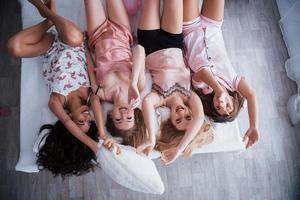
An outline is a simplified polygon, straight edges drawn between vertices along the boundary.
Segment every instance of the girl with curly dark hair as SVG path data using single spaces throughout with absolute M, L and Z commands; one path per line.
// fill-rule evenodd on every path
M 49 132 L 43 137 L 46 137 L 44 145 L 39 144 L 39 151 L 37 155 L 37 164 L 40 170 L 46 169 L 52 172 L 55 176 L 60 175 L 63 177 L 71 175 L 76 175 L 78 176 L 88 172 L 94 169 L 94 167 L 98 165 L 96 160 L 96 156 L 93 151 L 71 134 L 61 122 L 57 121 L 54 125 L 45 125 L 41 127 L 40 132 L 46 129 L 49 129 Z M 85 134 L 89 137 L 96 142 L 98 142 L 98 136 L 96 124 L 92 120 L 89 130 Z
M 29 0 L 46 19 L 38 24 L 20 31 L 8 41 L 8 49 L 10 53 L 18 57 L 30 57 L 43 56 L 43 76 L 50 93 L 48 105 L 50 109 L 59 120 L 52 128 L 44 146 L 38 154 L 38 162 L 39 166 L 50 170 L 56 175 L 60 174 L 64 176 L 69 173 L 74 174 L 78 174 L 91 168 L 91 159 L 97 155 L 98 150 L 95 124 L 91 120 L 91 115 L 89 111 L 89 98 L 92 109 L 98 109 L 96 100 L 90 88 L 90 83 L 87 71 L 87 63 L 85 46 L 83 42 L 83 34 L 75 24 L 68 20 L 56 14 L 55 10 L 55 0 L 42 1 L 40 0 Z M 109 149 L 116 146 L 105 134 L 101 110 L 100 108 L 95 114 L 100 137 L 104 140 L 104 146 Z

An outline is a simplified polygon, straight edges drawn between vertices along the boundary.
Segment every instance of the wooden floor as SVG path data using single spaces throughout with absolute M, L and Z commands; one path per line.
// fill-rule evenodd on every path
M 20 75 L 20 60 L 13 58 L 6 53 L 4 47 L 7 38 L 21 29 L 20 8 L 15 0 L 1 0 L 0 5 L 0 107 L 8 107 L 11 112 L 9 116 L 0 118 L 0 200 L 24 199 L 28 200 L 43 199 L 92 199 L 140 200 L 144 199 L 187 200 L 212 199 L 233 200 L 240 199 L 244 200 L 253 199 L 261 200 L 276 199 L 284 200 L 293 199 L 300 199 L 300 126 L 291 127 L 289 121 L 286 110 L 286 104 L 289 96 L 296 91 L 295 84 L 287 78 L 284 68 L 284 62 L 288 57 L 286 49 L 281 36 L 277 21 L 278 17 L 277 6 L 272 4 L 272 0 L 227 0 L 224 25 L 224 34 L 230 57 L 238 72 L 244 75 L 256 92 L 258 99 L 261 138 L 259 144 L 243 153 L 223 153 L 196 155 L 189 159 L 178 159 L 173 165 L 165 167 L 160 162 L 155 161 L 166 187 L 166 192 L 162 196 L 146 195 L 130 191 L 112 182 L 101 170 L 79 177 L 69 178 L 63 181 L 59 178 L 53 178 L 51 174 L 46 172 L 41 172 L 37 174 L 27 174 L 14 171 L 14 167 L 17 161 L 19 148 Z M 239 118 L 239 123 L 243 135 L 248 126 L 247 113 L 244 111 Z

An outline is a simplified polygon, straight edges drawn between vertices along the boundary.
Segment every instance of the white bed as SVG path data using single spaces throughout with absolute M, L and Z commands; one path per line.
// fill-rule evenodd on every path
M 20 130 L 20 150 L 19 159 L 15 169 L 21 171 L 30 173 L 39 171 L 36 165 L 36 155 L 33 150 L 33 145 L 37 137 L 40 126 L 46 123 L 53 123 L 57 120 L 50 111 L 47 106 L 49 95 L 42 76 L 41 57 L 36 58 L 22 59 L 21 80 L 21 97 Z M 237 122 L 233 122 L 224 124 L 214 124 L 215 130 L 214 142 L 195 151 L 195 153 L 205 153 L 231 151 L 243 151 L 245 148 L 241 138 Z M 83 31 L 85 26 L 85 17 L 83 4 L 83 0 L 57 0 L 57 13 L 76 23 Z M 37 11 L 31 4 L 24 0 L 19 0 L 21 4 L 22 12 L 23 29 L 39 22 L 42 20 Z M 151 80 L 148 80 L 147 84 L 148 92 L 151 86 Z M 107 111 L 110 105 L 105 105 Z M 72 9 L 68 7 L 72 5 Z M 156 157 L 153 153 L 152 157 Z

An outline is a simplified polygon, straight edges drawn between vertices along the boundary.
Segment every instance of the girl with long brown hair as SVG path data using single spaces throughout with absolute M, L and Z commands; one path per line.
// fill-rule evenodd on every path
M 244 98 L 246 98 L 248 107 L 249 122 L 250 126 L 245 135 L 244 140 L 246 140 L 246 148 L 250 147 L 258 141 L 257 117 L 256 98 L 254 92 L 247 83 L 244 77 L 237 75 L 232 66 L 227 54 L 221 29 L 224 13 L 225 0 L 204 0 L 201 12 L 199 14 L 199 4 L 198 0 L 189 0 L 184 2 L 184 23 L 183 27 L 185 55 L 187 62 L 193 72 L 192 79 L 192 83 L 195 90 L 199 95 L 203 103 L 205 114 L 210 117 L 216 122 L 222 122 L 233 121 L 237 116 L 244 102 Z

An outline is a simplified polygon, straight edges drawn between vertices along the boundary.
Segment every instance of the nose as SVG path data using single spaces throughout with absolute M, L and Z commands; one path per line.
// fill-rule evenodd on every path
M 128 113 L 128 109 L 126 108 L 120 108 L 119 111 L 121 114 L 127 114 Z
M 225 104 L 222 100 L 219 105 L 225 112 Z

